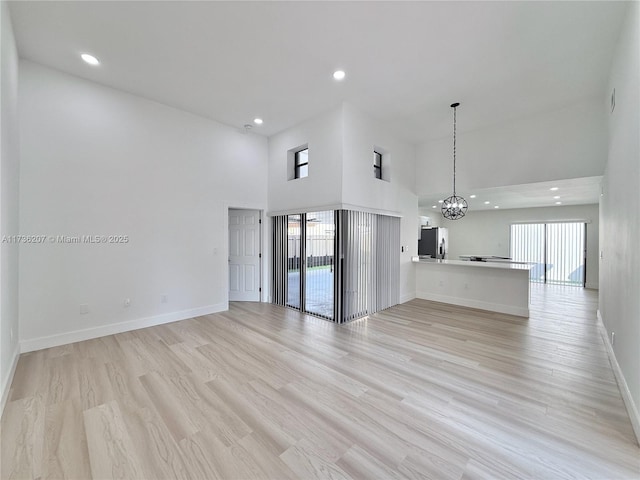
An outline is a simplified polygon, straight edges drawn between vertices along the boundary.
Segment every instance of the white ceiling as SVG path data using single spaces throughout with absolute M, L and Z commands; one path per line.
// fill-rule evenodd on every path
M 20 57 L 238 127 L 258 116 L 265 120 L 252 131 L 268 136 L 348 101 L 383 122 L 414 143 L 450 134 L 450 102 L 460 101 L 464 110 L 464 124 L 458 124 L 461 132 L 570 104 L 586 97 L 603 94 L 613 50 L 627 5 L 620 2 L 163 2 L 12 2 L 11 11 Z M 101 67 L 89 67 L 78 58 L 81 52 L 89 52 L 101 59 Z M 339 84 L 330 76 L 337 67 L 347 71 L 347 78 Z
M 594 176 L 556 181 L 488 188 L 465 192 L 458 191 L 457 195 L 462 195 L 468 202 L 470 211 L 485 210 L 494 210 L 497 205 L 501 209 L 543 207 L 557 207 L 556 202 L 562 202 L 561 206 L 599 203 L 599 199 L 601 191 L 601 176 Z M 440 192 L 442 193 L 419 197 L 419 205 L 421 212 L 426 215 L 428 211 L 440 212 L 441 205 L 438 201 L 450 196 L 453 192 Z M 553 192 L 550 188 L 557 188 Z M 470 195 L 477 195 L 472 199 Z M 490 204 L 484 204 L 487 200 Z

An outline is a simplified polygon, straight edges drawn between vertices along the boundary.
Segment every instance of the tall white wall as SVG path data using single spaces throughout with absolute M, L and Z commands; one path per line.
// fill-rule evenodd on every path
M 0 43 L 1 55 L 0 78 L 0 105 L 1 109 L 0 126 L 0 235 L 4 237 L 19 234 L 18 204 L 19 200 L 19 153 L 18 130 L 18 59 L 7 2 L 2 1 L 0 5 L 1 34 Z M 19 246 L 15 244 L 3 242 L 0 247 L 0 415 L 5 401 L 13 371 L 18 358 L 19 320 L 18 276 Z
M 601 97 L 584 100 L 576 104 L 504 124 L 500 124 L 468 132 L 464 131 L 464 103 L 458 110 L 457 175 L 457 189 L 462 193 L 473 189 L 603 175 L 606 156 L 606 118 L 602 110 Z M 452 137 L 447 137 L 418 145 L 416 161 L 416 182 L 418 195 L 446 192 L 451 189 L 452 161 Z
M 640 408 L 640 297 L 640 196 L 640 34 L 640 3 L 631 1 L 613 61 L 606 101 L 606 111 L 610 112 L 609 94 L 615 87 L 616 97 L 615 111 L 608 114 L 609 139 L 607 164 L 603 182 L 604 191 L 601 200 L 601 248 L 603 255 L 600 266 L 600 312 L 608 334 L 615 332 L 613 351 L 625 380 L 621 386 L 634 424 L 636 434 L 640 440 L 640 418 L 637 413 Z
M 464 219 L 452 221 L 444 219 L 439 223 L 448 229 L 449 251 L 449 259 L 459 259 L 459 255 L 467 255 L 471 254 L 509 256 L 510 242 L 510 224 L 519 222 L 576 221 L 587 221 L 587 245 L 586 280 L 587 288 L 598 288 L 598 262 L 599 246 L 598 242 L 599 222 L 598 205 L 580 205 L 578 206 L 569 206 L 481 211 L 468 211 Z
M 20 185 L 20 233 L 48 235 L 46 243 L 20 248 L 20 338 L 26 350 L 131 328 L 226 309 L 228 298 L 227 253 L 227 207 L 267 208 L 267 142 L 263 137 L 242 134 L 231 128 L 203 118 L 24 61 L 20 63 L 21 172 Z M 49 235 L 128 235 L 127 244 L 50 244 Z M 88 304 L 89 314 L 80 314 L 80 304 Z M 124 308 L 124 299 L 131 299 L 130 307 Z M 161 303 L 161 295 L 168 295 L 167 303 Z
M 341 203 L 342 185 L 341 167 L 342 163 L 342 147 L 343 124 L 342 108 L 338 108 L 308 120 L 269 138 L 269 167 L 268 171 L 269 185 L 269 210 L 273 212 L 304 212 L 311 208 L 334 206 Z M 309 145 L 309 173 L 307 178 L 291 179 L 291 166 L 287 157 L 288 152 L 303 145 Z
M 400 297 L 403 302 L 415 297 L 415 276 L 411 256 L 417 254 L 418 208 L 415 190 L 415 147 L 398 139 L 379 123 L 349 104 L 343 104 L 343 124 L 342 203 L 348 208 L 356 208 L 381 212 L 394 212 L 401 215 L 401 245 L 407 248 L 400 255 L 401 262 L 400 271 Z M 384 176 L 389 180 L 376 179 L 373 170 L 373 156 L 374 146 L 384 152 L 383 165 Z
M 415 297 L 415 277 L 410 260 L 412 254 L 417 254 L 417 197 L 415 193 L 415 150 L 412 145 L 400 141 L 380 124 L 348 104 L 342 106 L 271 137 L 269 141 L 269 209 L 271 213 L 286 212 L 300 212 L 340 208 L 353 209 L 401 216 L 401 244 L 407 248 L 401 255 L 401 281 L 400 290 L 401 302 Z M 287 151 L 302 145 L 309 145 L 309 174 L 307 178 L 290 180 L 291 166 L 287 160 Z M 385 149 L 391 159 L 391 163 L 383 168 L 390 181 L 376 180 L 373 173 L 373 146 Z

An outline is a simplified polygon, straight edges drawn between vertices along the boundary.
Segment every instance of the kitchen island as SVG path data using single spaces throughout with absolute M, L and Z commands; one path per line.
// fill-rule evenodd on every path
M 451 260 L 421 259 L 414 257 L 416 280 L 416 297 L 422 299 L 515 315 L 529 318 L 530 293 L 529 276 L 530 265 L 521 263 L 495 262 L 478 262 Z

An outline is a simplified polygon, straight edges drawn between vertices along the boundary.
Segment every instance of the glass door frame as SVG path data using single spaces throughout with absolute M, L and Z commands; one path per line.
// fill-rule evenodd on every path
M 287 247 L 286 258 L 287 265 L 286 274 L 286 306 L 297 310 L 304 311 L 304 288 L 303 261 L 305 253 L 305 249 L 304 240 L 306 236 L 306 214 L 293 214 L 286 216 L 287 229 L 286 242 Z M 299 286 L 297 300 L 297 305 L 290 303 L 289 299 L 290 295 L 289 288 L 289 264 L 290 260 L 289 253 L 290 242 L 289 231 L 289 217 L 299 217 L 299 227 L 300 231 L 298 239 L 298 242 L 300 250 L 294 253 L 299 253 L 298 266 Z
M 288 266 L 287 267 L 286 283 L 287 299 L 285 303 L 287 307 L 306 313 L 336 322 L 338 310 L 336 291 L 338 287 L 338 257 L 339 240 L 338 221 L 338 211 L 334 210 L 327 210 L 333 213 L 334 236 L 333 241 L 333 287 L 332 316 L 331 318 L 316 312 L 308 311 L 306 305 L 306 300 L 307 284 L 306 280 L 308 263 L 306 243 L 307 245 L 307 226 L 308 212 L 303 213 L 287 215 L 287 227 L 289 222 L 289 217 L 300 217 L 300 235 L 299 239 L 300 249 L 299 266 L 298 270 L 299 274 L 299 290 L 298 294 L 299 306 L 289 303 L 289 295 Z M 286 258 L 289 263 L 289 233 L 287 228 L 287 237 L 286 241 L 287 249 Z

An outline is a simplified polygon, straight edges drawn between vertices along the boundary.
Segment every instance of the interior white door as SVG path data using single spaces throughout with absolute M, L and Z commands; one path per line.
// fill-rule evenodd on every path
M 229 301 L 260 301 L 260 211 L 254 210 L 229 209 Z

